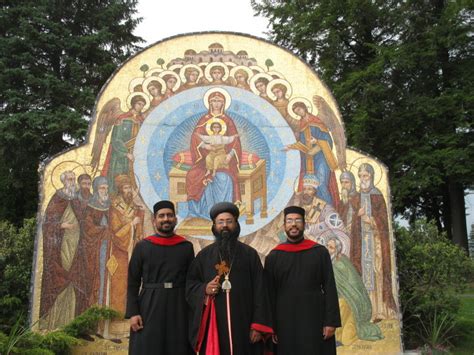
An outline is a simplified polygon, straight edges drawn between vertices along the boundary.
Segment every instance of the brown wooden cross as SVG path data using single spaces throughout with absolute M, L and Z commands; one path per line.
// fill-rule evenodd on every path
M 216 269 L 219 276 L 221 276 L 227 273 L 229 273 L 230 269 L 227 264 L 225 260 L 222 260 L 220 263 L 215 265 L 215 269 Z

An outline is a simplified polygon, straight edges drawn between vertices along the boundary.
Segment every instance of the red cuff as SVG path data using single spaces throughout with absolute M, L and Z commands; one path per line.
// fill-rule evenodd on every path
M 250 328 L 254 330 L 258 331 L 262 333 L 265 333 L 274 334 L 274 332 L 272 328 L 258 323 L 252 323 Z

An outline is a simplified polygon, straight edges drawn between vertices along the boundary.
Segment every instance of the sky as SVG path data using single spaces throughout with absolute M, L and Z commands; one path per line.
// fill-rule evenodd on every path
M 246 33 L 259 37 L 265 38 L 268 25 L 268 21 L 264 18 L 255 16 L 249 0 L 173 0 L 169 1 L 149 0 L 140 0 L 137 7 L 138 13 L 143 19 L 134 33 L 145 40 L 144 47 L 166 38 L 185 33 L 207 31 L 226 31 Z M 468 234 L 474 221 L 474 191 L 470 191 L 466 198 L 466 208 L 469 213 L 466 217 Z
M 140 0 L 137 7 L 139 14 L 143 19 L 134 33 L 146 41 L 147 46 L 165 38 L 185 33 L 207 31 L 226 31 L 247 33 L 259 37 L 265 37 L 264 33 L 267 29 L 268 21 L 262 17 L 255 17 L 249 0 L 201 0 L 197 1 L 189 0 L 172 0 L 168 1 L 150 0 Z

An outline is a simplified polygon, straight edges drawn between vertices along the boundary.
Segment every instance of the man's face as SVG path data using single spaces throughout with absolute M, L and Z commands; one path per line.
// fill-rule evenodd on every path
M 303 200 L 303 204 L 307 205 L 311 204 L 313 200 L 315 195 L 316 195 L 316 191 L 314 187 L 313 186 L 305 185 L 303 187 L 303 194 L 302 198 Z
M 258 91 L 262 94 L 266 94 L 266 84 L 260 81 L 261 82 L 257 82 L 255 85 Z
M 65 175 L 64 186 L 67 188 L 75 187 L 76 186 L 75 181 L 75 174 L 73 173 L 69 173 Z
M 210 73 L 211 73 L 211 77 L 212 77 L 214 81 L 219 80 L 221 80 L 223 76 L 223 71 L 219 68 L 216 68 L 212 69 Z
M 151 96 L 154 97 L 158 97 L 160 95 L 160 91 L 158 87 L 154 85 L 149 85 L 148 88 L 148 90 Z
M 82 193 L 83 192 L 89 192 L 90 194 L 90 191 L 92 184 L 91 180 L 87 178 L 83 178 L 79 184 Z
M 108 193 L 108 185 L 106 184 L 101 184 L 103 185 L 99 185 L 97 192 L 98 191 L 99 200 L 102 202 L 106 202 L 108 199 L 109 198 Z
M 347 192 L 351 191 L 352 185 L 352 183 L 350 179 L 341 179 L 341 188 L 344 190 L 349 191 Z
M 218 111 L 222 110 L 222 109 L 224 105 L 224 101 L 221 97 L 217 96 L 210 99 L 210 105 L 212 110 L 214 110 Z
M 237 227 L 237 223 L 236 219 L 232 214 L 227 212 L 222 212 L 224 213 L 221 213 L 216 217 L 214 222 L 216 231 L 220 234 L 221 232 L 225 230 L 229 232 L 233 232 Z
M 176 84 L 177 83 L 177 79 L 173 76 L 172 76 L 166 80 L 166 83 L 167 89 L 172 90 Z
M 177 219 L 175 214 L 173 210 L 169 208 L 163 208 L 158 210 L 154 218 L 154 225 L 158 233 L 165 235 L 172 235 L 177 223 Z
M 123 197 L 127 200 L 131 200 L 133 197 L 133 190 L 131 185 L 130 184 L 126 184 L 124 185 L 123 185 L 121 190 L 122 192 Z
M 361 189 L 366 189 L 370 188 L 371 184 L 372 177 L 370 173 L 368 171 L 362 170 L 361 170 L 358 175 L 360 180 L 360 185 Z
M 284 225 L 287 236 L 290 240 L 298 240 L 303 236 L 304 232 L 304 220 L 302 215 L 295 213 L 290 213 L 285 216 Z
M 77 189 L 75 174 L 72 172 L 70 172 L 65 174 L 63 185 L 64 186 L 63 191 L 69 198 L 73 198 L 75 196 Z

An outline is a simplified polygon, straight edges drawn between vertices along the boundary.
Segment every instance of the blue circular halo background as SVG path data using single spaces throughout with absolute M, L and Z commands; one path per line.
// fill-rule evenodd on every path
M 134 151 L 134 169 L 142 197 L 150 210 L 157 201 L 169 198 L 169 180 L 168 175 L 173 163 L 172 159 L 175 154 L 189 150 L 192 132 L 198 120 L 209 111 L 203 103 L 204 93 L 217 87 L 224 89 L 228 92 L 232 100 L 226 113 L 234 122 L 237 128 L 243 151 L 256 154 L 266 161 L 267 191 L 267 218 L 260 218 L 260 200 L 255 203 L 254 224 L 245 224 L 245 216 L 240 217 L 241 227 L 241 237 L 250 234 L 261 228 L 274 219 L 287 204 L 294 192 L 294 187 L 300 173 L 300 157 L 297 151 L 283 151 L 284 146 L 295 142 L 294 133 L 280 114 L 271 104 L 250 92 L 237 88 L 224 86 L 194 88 L 175 95 L 163 102 L 148 115 L 137 136 Z M 188 211 L 187 203 L 178 203 L 178 220 L 183 221 L 187 216 Z M 207 239 L 211 235 L 202 237 Z

